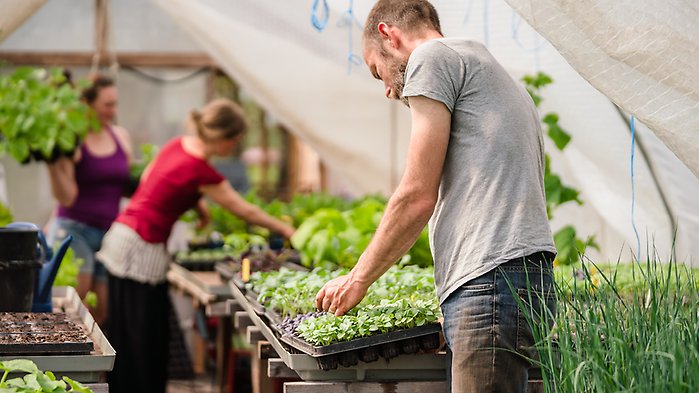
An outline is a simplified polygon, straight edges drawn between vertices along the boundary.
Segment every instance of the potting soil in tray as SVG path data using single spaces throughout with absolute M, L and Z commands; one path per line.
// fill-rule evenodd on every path
M 94 344 L 87 336 L 82 327 L 70 319 L 63 313 L 0 313 L 0 355 L 38 354 L 42 353 L 55 354 L 78 354 L 89 353 L 94 350 Z

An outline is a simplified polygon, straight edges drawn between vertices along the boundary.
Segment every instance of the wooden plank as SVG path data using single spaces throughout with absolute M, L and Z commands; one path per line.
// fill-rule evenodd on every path
M 422 393 L 424 392 L 435 393 L 449 392 L 449 387 L 446 381 L 404 381 L 402 382 L 385 383 L 379 382 L 288 382 L 284 384 L 284 393 L 397 393 Z M 281 359 L 269 359 L 268 374 L 272 377 L 287 377 L 288 372 L 296 374 L 293 370 L 287 368 Z M 527 391 L 535 393 L 544 392 L 542 381 L 529 381 Z
M 242 306 L 235 300 L 231 299 L 229 299 L 225 301 L 226 305 L 226 311 L 227 315 L 234 315 L 236 312 L 244 310 Z
M 192 335 L 193 347 L 193 354 L 192 359 L 194 372 L 198 375 L 202 375 L 206 373 L 207 344 L 205 340 L 202 338 L 197 329 L 193 329 Z
M 257 344 L 259 356 L 263 359 L 268 359 L 279 358 L 279 356 L 272 345 L 267 341 L 258 341 Z
M 216 67 L 216 62 L 205 53 L 163 53 L 117 52 L 116 57 L 120 65 L 124 67 L 151 67 L 184 68 Z M 0 59 L 15 65 L 58 66 L 92 66 L 94 52 L 44 52 L 0 51 Z M 111 55 L 100 55 L 99 66 L 109 66 L 111 61 Z
M 256 345 L 260 341 L 265 340 L 265 338 L 260 329 L 256 326 L 249 326 L 246 328 L 246 332 L 247 342 L 252 345 Z
M 97 384 L 86 384 L 85 386 L 89 387 L 93 392 L 94 393 L 108 393 L 109 389 L 108 384 L 104 383 L 101 383 Z
M 450 391 L 446 381 L 406 381 L 404 382 L 393 382 L 389 383 L 373 382 L 288 382 L 284 384 L 284 393 L 389 393 L 446 393 Z
M 268 364 L 267 375 L 271 378 L 297 378 L 299 377 L 297 373 L 286 365 L 281 359 L 277 358 L 268 359 Z
M 167 274 L 167 278 L 170 284 L 176 287 L 182 288 L 187 294 L 198 301 L 201 305 L 206 305 L 215 301 L 217 296 L 208 291 L 203 279 L 211 279 L 207 275 L 195 274 L 201 272 L 191 272 L 179 266 L 173 264 Z
M 216 383 L 219 392 L 223 393 L 228 391 L 227 386 L 227 376 L 226 374 L 228 370 L 229 352 L 231 349 L 232 321 L 230 316 L 224 316 L 219 319 L 219 323 L 217 328 L 216 345 Z
M 237 311 L 234 315 L 234 327 L 237 329 L 245 331 L 245 330 L 248 326 L 252 326 L 254 325 L 249 315 L 244 311 Z
M 260 359 L 259 346 L 253 346 L 251 359 L 251 377 L 253 393 L 265 393 L 273 391 L 273 387 L 272 380 L 267 375 L 267 359 Z
M 205 310 L 205 314 L 209 317 L 219 317 L 223 318 L 231 316 L 228 305 L 227 306 L 226 301 L 220 301 L 212 303 L 206 305 Z

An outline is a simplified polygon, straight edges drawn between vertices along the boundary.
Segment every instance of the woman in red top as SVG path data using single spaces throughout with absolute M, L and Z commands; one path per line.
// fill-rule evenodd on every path
M 166 276 L 171 259 L 166 250 L 166 243 L 175 222 L 186 210 L 197 207 L 205 196 L 251 224 L 263 226 L 288 238 L 294 233 L 294 228 L 270 216 L 258 207 L 245 201 L 211 165 L 210 160 L 213 156 L 228 156 L 233 152 L 247 127 L 242 109 L 231 101 L 218 99 L 208 104 L 201 113 L 192 110 L 187 123 L 189 135 L 176 138 L 165 145 L 154 161 L 145 171 L 139 187 L 126 208 L 118 217 L 106 235 L 98 256 L 107 268 L 109 275 L 109 311 L 108 330 L 110 341 L 118 353 L 114 368 L 107 379 L 113 393 L 132 392 L 165 393 L 168 350 L 168 325 L 169 305 Z M 205 221 L 206 216 L 200 208 L 200 214 Z

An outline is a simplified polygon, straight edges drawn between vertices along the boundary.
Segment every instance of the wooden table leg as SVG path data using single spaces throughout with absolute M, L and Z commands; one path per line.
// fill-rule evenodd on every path
M 232 321 L 230 316 L 220 316 L 218 324 L 216 342 L 216 385 L 220 393 L 227 393 L 227 378 L 226 374 L 228 369 L 229 353 L 231 349 L 232 329 Z

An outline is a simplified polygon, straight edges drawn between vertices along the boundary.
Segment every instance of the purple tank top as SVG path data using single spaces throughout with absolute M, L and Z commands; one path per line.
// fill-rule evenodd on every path
M 111 156 L 98 157 L 91 154 L 84 143 L 81 147 L 81 158 L 75 167 L 75 177 L 78 188 L 78 197 L 70 208 L 59 206 L 57 216 L 74 220 L 96 228 L 107 230 L 111 225 L 118 213 L 120 200 L 129 179 L 129 169 L 127 157 L 112 129 L 108 127 L 108 131 L 116 144 L 116 150 Z

